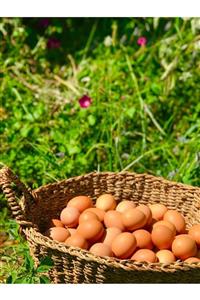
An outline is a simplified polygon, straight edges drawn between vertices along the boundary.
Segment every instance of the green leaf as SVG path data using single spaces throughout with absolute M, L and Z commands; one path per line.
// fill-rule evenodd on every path
M 89 125 L 93 126 L 94 124 L 95 126 L 96 120 L 96 119 L 93 115 L 89 115 L 88 118 Z
M 40 278 L 40 283 L 42 283 L 47 284 L 45 283 L 50 283 L 50 281 L 48 277 L 44 275 L 41 275 Z

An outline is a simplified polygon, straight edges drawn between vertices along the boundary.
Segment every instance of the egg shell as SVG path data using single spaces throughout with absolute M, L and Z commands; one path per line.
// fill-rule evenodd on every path
M 93 203 L 90 197 L 86 196 L 77 196 L 73 198 L 68 202 L 67 207 L 76 207 L 79 211 L 81 213 L 88 208 L 93 207 Z
M 84 211 L 84 212 L 88 212 L 89 211 L 95 213 L 101 222 L 103 222 L 105 213 L 105 211 L 97 208 L 95 207 L 93 208 L 89 208 Z
M 115 237 L 112 243 L 111 248 L 112 251 L 116 257 L 123 259 L 129 258 L 133 253 L 137 246 L 137 243 L 135 238 L 133 234 L 128 232 L 123 232 Z
M 70 236 L 76 233 L 76 229 L 74 228 L 67 228 L 70 234 Z
M 118 205 L 117 204 L 116 211 L 118 211 L 122 213 L 127 210 L 132 208 L 136 208 L 136 206 L 134 202 L 132 201 L 126 200 L 121 201 Z
M 197 252 L 197 247 L 195 242 L 194 239 L 189 236 L 189 235 L 184 234 L 176 237 L 172 244 L 172 251 L 176 257 L 181 259 L 184 260 L 190 257 L 196 256 Z
M 156 262 L 157 258 L 156 259 L 156 255 L 152 250 L 148 249 L 140 249 L 136 251 L 131 258 L 131 260 L 133 260 L 139 262 L 147 262 L 152 263 Z
M 176 233 L 176 227 L 171 223 L 167 221 L 161 220 L 162 221 L 158 221 L 153 224 L 153 228 L 160 225 L 163 225 L 167 227 L 171 230 L 172 230 L 172 231 L 175 237 Z
M 146 223 L 146 217 L 144 213 L 139 210 L 135 208 L 133 209 L 127 210 L 123 213 L 122 214 L 122 221 L 124 225 L 128 230 L 132 231 L 143 227 Z
M 99 196 L 96 201 L 96 208 L 97 208 L 101 209 L 105 211 L 114 210 L 116 208 L 117 204 L 117 203 L 113 195 L 109 194 L 104 194 L 100 196 Z
M 196 257 L 191 257 L 187 258 L 184 262 L 189 263 L 193 263 L 200 262 L 200 259 Z
M 112 227 L 116 227 L 120 229 L 122 231 L 126 230 L 125 229 L 125 227 L 122 221 L 122 214 L 119 212 L 114 210 L 110 210 L 105 213 L 104 219 L 104 223 L 106 228 Z
M 72 228 L 77 226 L 78 224 L 78 222 L 80 214 L 79 210 L 75 207 L 67 207 L 63 209 L 60 215 L 61 222 L 68 227 L 70 227 Z
M 98 217 L 94 212 L 89 211 L 85 211 L 82 213 L 81 214 L 79 218 L 79 224 L 86 221 L 93 219 L 100 221 Z
M 160 263 L 164 263 L 167 264 L 172 263 L 176 261 L 176 257 L 174 255 L 172 251 L 164 249 L 165 250 L 161 250 L 156 253 L 156 256 L 158 260 Z
M 115 237 L 121 233 L 122 232 L 119 228 L 113 227 L 109 227 L 111 228 L 107 228 L 105 232 L 105 235 L 102 241 L 105 244 L 111 247 L 113 241 Z
M 84 249 L 88 249 L 89 246 L 88 243 L 85 238 L 84 238 L 79 234 L 76 232 L 66 239 L 65 244 L 68 246 L 78 247 Z
M 146 218 L 146 226 L 147 226 L 151 225 L 152 221 L 152 213 L 149 207 L 145 205 L 141 204 L 135 208 L 138 209 L 145 214 Z
M 64 229 L 64 224 L 62 224 L 62 222 L 58 219 L 52 219 L 50 223 L 50 227 L 63 227 Z
M 158 221 L 163 219 L 164 214 L 167 212 L 167 208 L 166 206 L 162 204 L 156 203 L 157 204 L 153 204 L 149 205 L 149 207 L 152 213 L 152 218 Z
M 155 227 L 154 227 L 151 234 L 153 244 L 159 249 L 161 250 L 164 249 L 170 249 L 171 246 L 175 236 L 174 237 L 174 233 L 167 227 L 163 225 L 159 225 Z
M 89 242 L 94 242 L 100 239 L 104 233 L 104 228 L 101 222 L 93 219 L 94 220 L 89 220 L 85 222 L 80 223 L 77 228 L 77 232 L 87 240 L 91 241 Z
M 167 221 L 173 224 L 176 228 L 177 233 L 179 233 L 180 234 L 185 232 L 185 226 L 186 226 L 184 217 L 177 211 L 175 210 L 168 210 L 164 215 L 163 220 Z
M 197 225 L 193 225 L 189 230 L 188 234 L 195 240 L 198 247 L 200 247 L 200 224 L 195 224 Z
M 88 250 L 92 253 L 98 256 L 109 256 L 109 257 L 113 256 L 113 254 L 111 250 L 111 247 L 103 243 L 97 243 L 95 244 Z
M 149 249 L 153 249 L 153 245 L 151 237 L 151 235 L 148 231 L 143 229 L 140 229 L 133 232 L 134 237 L 135 236 L 137 244 L 137 247 L 140 248 L 145 249 L 143 248 Z
M 69 231 L 65 228 L 61 227 L 53 227 L 49 229 L 46 233 L 47 236 L 56 241 L 60 242 L 64 242 L 70 235 Z

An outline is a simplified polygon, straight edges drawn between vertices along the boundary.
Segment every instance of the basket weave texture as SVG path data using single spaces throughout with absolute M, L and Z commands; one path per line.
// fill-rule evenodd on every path
M 114 173 L 112 172 L 94 172 L 81 176 L 75 177 L 58 182 L 46 185 L 32 191 L 25 186 L 12 172 L 9 168 L 3 167 L 0 171 L 0 185 L 7 199 L 14 217 L 19 224 L 21 231 L 25 236 L 28 242 L 30 248 L 30 252 L 37 266 L 40 260 L 48 256 L 53 260 L 53 266 L 48 273 L 48 275 L 52 283 L 200 283 L 200 263 L 190 264 L 179 261 L 171 264 L 151 263 L 141 263 L 128 260 L 120 260 L 115 258 L 101 257 L 96 256 L 89 252 L 78 248 L 66 246 L 64 243 L 58 243 L 43 235 L 46 229 L 50 226 L 50 222 L 52 218 L 58 218 L 62 210 L 70 199 L 78 195 L 86 195 L 91 197 L 95 204 L 97 197 L 104 193 L 111 193 L 115 198 L 119 202 L 123 200 L 130 200 L 138 204 L 164 203 L 169 209 L 176 209 L 184 215 L 188 227 L 200 222 L 200 188 L 170 181 L 147 174 L 140 174 L 125 172 Z M 17 201 L 17 190 L 22 193 L 21 202 Z

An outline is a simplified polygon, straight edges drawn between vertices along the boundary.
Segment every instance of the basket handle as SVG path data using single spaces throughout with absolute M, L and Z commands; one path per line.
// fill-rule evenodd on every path
M 35 203 L 35 201 L 31 193 L 30 189 L 27 189 L 26 187 L 19 179 L 11 170 L 11 169 L 6 166 L 3 166 L 0 170 L 0 186 L 8 202 L 10 208 L 14 217 L 19 225 L 27 227 L 26 226 L 30 227 L 31 226 L 35 227 L 32 222 L 27 221 L 23 212 L 23 210 L 20 204 L 18 203 L 17 198 L 17 193 L 13 187 L 13 182 L 16 186 L 18 191 L 20 191 L 23 195 L 27 203 Z

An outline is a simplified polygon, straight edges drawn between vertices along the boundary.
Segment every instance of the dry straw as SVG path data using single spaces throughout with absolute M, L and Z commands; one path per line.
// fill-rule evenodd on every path
M 110 193 L 114 195 L 115 199 L 119 202 L 126 199 L 142 204 L 155 203 L 162 203 L 171 209 L 177 209 L 185 216 L 188 227 L 196 223 L 200 223 L 200 188 L 165 180 L 165 179 L 146 174 L 138 174 L 126 172 L 115 173 L 111 172 L 95 172 L 46 185 L 32 191 L 24 186 L 9 168 L 4 166 L 0 171 L 0 185 L 7 199 L 13 215 L 20 227 L 21 231 L 25 236 L 29 244 L 31 254 L 37 266 L 40 260 L 48 256 L 53 260 L 53 266 L 48 273 L 49 277 L 53 283 L 196 283 L 200 282 L 200 263 L 189 264 L 179 261 L 171 264 L 151 263 L 138 263 L 128 260 L 121 260 L 114 258 L 96 256 L 89 252 L 78 248 L 66 246 L 64 243 L 59 243 L 50 239 L 43 234 L 50 224 L 50 219 L 59 217 L 61 211 L 72 197 L 79 195 L 89 195 L 95 203 L 97 197 L 103 193 Z M 20 191 L 22 196 L 19 202 L 18 193 Z

